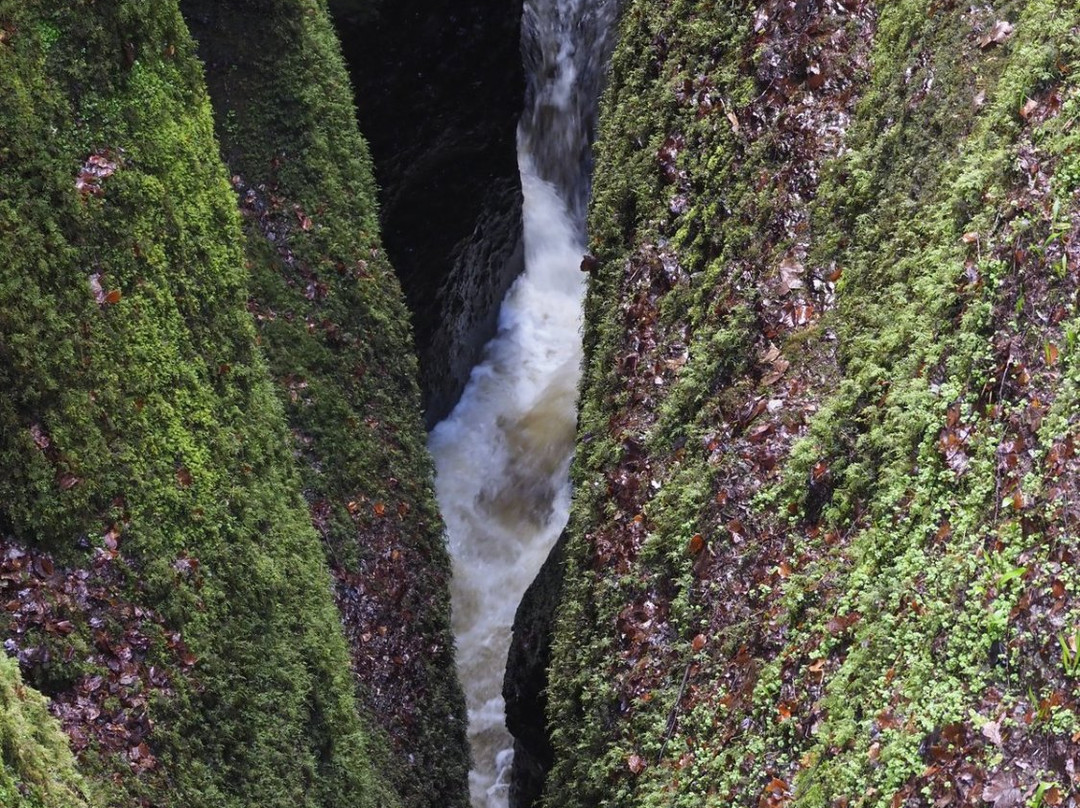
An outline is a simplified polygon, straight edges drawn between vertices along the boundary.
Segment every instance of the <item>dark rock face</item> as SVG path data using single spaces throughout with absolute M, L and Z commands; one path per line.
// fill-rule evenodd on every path
M 550 661 L 555 612 L 562 594 L 564 553 L 567 534 L 564 532 L 554 546 L 537 576 L 527 590 L 516 612 L 503 687 L 507 727 L 515 738 L 513 766 L 510 785 L 510 808 L 530 808 L 538 803 L 547 774 L 553 764 L 554 754 L 546 722 L 548 671 Z
M 521 241 L 521 194 L 516 157 L 516 126 L 525 92 L 520 50 L 521 4 L 515 0 L 476 0 L 439 4 L 424 0 L 407 0 L 364 13 L 339 4 L 336 19 L 355 88 L 361 127 L 370 144 L 380 186 L 384 243 L 400 278 L 412 313 L 421 367 L 421 385 L 429 428 L 451 410 L 484 346 L 495 331 L 499 304 L 511 282 L 523 268 Z

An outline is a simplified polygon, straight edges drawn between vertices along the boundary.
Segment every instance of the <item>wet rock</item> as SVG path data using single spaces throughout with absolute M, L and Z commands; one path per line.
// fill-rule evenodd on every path
M 563 579 L 564 551 L 567 535 L 565 531 L 554 546 L 541 569 L 523 597 L 515 616 L 512 639 L 503 686 L 507 727 L 515 739 L 513 764 L 510 786 L 510 808 L 530 808 L 539 802 L 546 776 L 552 765 L 554 754 L 546 723 L 548 670 L 551 659 L 551 646 L 556 608 L 561 597 Z
M 361 127 L 370 144 L 381 192 L 381 217 L 385 245 L 403 286 L 412 315 L 421 367 L 421 380 L 428 427 L 442 419 L 454 405 L 484 345 L 496 330 L 499 303 L 511 282 L 523 269 L 521 242 L 521 193 L 516 154 L 516 128 L 525 90 L 520 45 L 521 4 L 512 0 L 469 0 L 453 3 L 407 0 L 393 4 L 379 4 L 372 14 L 337 3 L 336 21 L 355 88 Z

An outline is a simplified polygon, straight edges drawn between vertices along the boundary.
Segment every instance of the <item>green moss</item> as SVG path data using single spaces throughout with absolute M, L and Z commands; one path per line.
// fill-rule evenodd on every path
M 45 700 L 40 694 L 23 684 L 15 661 L 0 655 L 0 771 L 0 801 L 11 808 L 84 808 L 92 803 L 77 770 L 65 737 L 54 719 L 47 712 Z
M 1075 210 L 1074 144 L 1061 114 L 1032 127 L 1021 107 L 1057 87 L 1063 110 L 1075 95 L 1075 13 L 1050 2 L 1012 3 L 966 14 L 917 0 L 879 5 L 865 74 L 857 46 L 822 63 L 861 94 L 840 157 L 826 162 L 803 228 L 778 239 L 775 216 L 800 209 L 778 197 L 799 153 L 784 138 L 784 117 L 757 129 L 742 105 L 769 94 L 770 24 L 746 9 L 687 3 L 626 5 L 600 134 L 592 225 L 599 267 L 589 290 L 585 386 L 567 579 L 556 636 L 550 716 L 557 753 L 546 805 L 774 804 L 827 805 L 839 797 L 867 806 L 924 798 L 942 784 L 926 773 L 932 755 L 957 755 L 981 772 L 993 772 L 1001 757 L 979 734 L 979 725 L 1063 687 L 1058 655 L 1028 623 L 1024 604 L 1049 589 L 1057 555 L 1074 543 L 1041 514 L 1063 519 L 1038 468 L 1010 475 L 1000 459 L 1040 399 L 1057 399 L 1037 441 L 1040 457 L 1075 431 L 1075 400 L 1066 370 L 1047 369 L 1037 395 L 1017 392 L 1018 356 L 1039 357 L 1047 332 L 1023 298 L 1024 283 L 1040 295 L 1074 271 L 1060 248 L 1066 209 Z M 766 431 L 740 439 L 772 394 L 753 366 L 772 338 L 777 263 L 795 253 L 808 268 L 838 268 L 835 309 L 777 346 L 812 393 L 780 393 L 769 429 L 806 435 L 789 450 Z M 1022 230 L 1021 138 L 1035 139 L 1055 193 Z M 639 498 L 646 537 L 640 551 L 630 550 L 635 531 L 612 505 L 628 477 L 649 492 Z M 680 282 L 645 289 L 640 280 L 650 244 L 661 245 L 684 273 Z M 645 597 L 665 610 L 642 640 L 627 609 Z M 1045 251 L 1067 271 L 1025 263 L 1016 243 Z M 658 347 L 627 379 L 625 354 L 647 340 Z M 686 345 L 688 356 L 671 381 L 656 363 Z M 1001 19 L 1015 26 L 999 43 L 981 39 Z M 699 87 L 739 123 L 704 110 Z M 717 555 L 711 565 L 694 558 L 697 536 Z M 807 403 L 816 414 L 805 427 L 795 408 Z M 699 630 L 709 645 L 695 656 L 691 639 Z M 679 701 L 683 670 L 692 695 Z M 654 310 L 641 308 L 645 293 L 658 299 Z M 736 499 L 756 492 L 753 509 Z
M 89 755 L 87 772 L 111 782 L 112 800 L 223 806 L 372 805 L 393 803 L 371 769 L 349 669 L 349 658 L 321 549 L 304 508 L 280 403 L 255 342 L 239 219 L 217 147 L 199 64 L 175 3 L 119 3 L 0 3 L 0 132 L 0 216 L 6 224 L 0 237 L 0 384 L 6 392 L 0 403 L 0 527 L 22 542 L 50 550 L 67 565 L 89 564 L 83 545 L 102 547 L 110 530 L 118 531 L 126 597 L 163 615 L 198 660 L 191 672 L 169 665 L 175 693 L 153 705 L 154 729 L 149 742 L 162 768 L 140 782 L 123 759 Z M 201 584 L 180 581 L 171 565 L 183 554 L 200 561 Z
M 405 806 L 466 804 L 468 759 L 464 699 L 454 671 L 448 585 L 450 566 L 433 492 L 432 471 L 420 415 L 416 360 L 401 290 L 379 242 L 375 185 L 367 146 L 358 131 L 351 88 L 324 3 L 300 0 L 260 3 L 181 2 L 205 61 L 223 152 L 241 202 L 253 281 L 251 308 L 292 429 L 305 498 L 337 581 L 362 695 L 377 724 L 386 730 L 395 761 L 386 765 Z M 376 652 L 360 638 L 394 626 L 393 646 Z

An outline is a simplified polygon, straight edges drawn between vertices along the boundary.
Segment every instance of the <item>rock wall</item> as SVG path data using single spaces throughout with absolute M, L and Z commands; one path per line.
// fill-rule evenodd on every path
M 454 677 L 445 583 L 449 568 L 433 498 L 405 307 L 377 236 L 373 177 L 355 122 L 350 87 L 323 3 L 304 0 L 182 5 L 201 36 L 206 73 L 177 2 L 32 4 L 0 3 L 0 593 L 5 604 L 4 646 L 64 729 L 94 804 L 236 807 L 463 805 L 467 764 L 462 698 Z M 5 735 L 0 791 L 14 787 L 32 805 L 78 805 L 81 797 L 46 722 L 34 719 L 57 762 L 54 800 L 23 762 L 38 754 L 30 742 Z M 3 693 L 34 699 L 3 667 Z
M 183 0 L 182 7 L 204 60 L 221 146 L 244 219 L 252 277 L 251 311 L 285 407 L 300 468 L 303 493 L 331 570 L 363 702 L 388 738 L 395 762 L 388 772 L 407 807 L 464 805 L 468 764 L 464 699 L 455 675 L 448 589 L 450 565 L 432 489 L 432 471 L 420 417 L 416 359 L 401 290 L 381 244 L 367 145 L 358 134 L 349 82 L 330 20 L 317 3 L 206 2 Z
M 554 757 L 541 804 L 548 806 L 864 806 L 1076 804 L 1078 743 L 1076 538 L 1077 294 L 1080 265 L 1077 11 L 1053 2 L 1001 2 L 983 6 L 919 1 L 673 2 L 626 2 L 599 136 L 590 229 L 595 262 L 587 305 L 586 370 L 574 481 L 576 492 L 553 642 L 547 717 Z
M 381 220 L 386 248 L 404 288 L 416 334 L 424 408 L 429 428 L 450 412 L 487 340 L 495 333 L 499 305 L 512 280 L 524 269 L 521 239 L 521 193 L 516 160 L 516 126 L 523 104 L 524 84 L 520 43 L 521 3 L 504 0 L 477 0 L 448 4 L 409 0 L 364 11 L 339 3 L 336 18 L 356 91 L 361 127 L 370 143 L 381 191 Z

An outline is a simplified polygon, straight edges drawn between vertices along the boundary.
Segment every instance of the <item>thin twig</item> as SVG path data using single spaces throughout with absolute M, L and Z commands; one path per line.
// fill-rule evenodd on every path
M 656 763 L 659 764 L 662 759 L 668 743 L 673 733 L 675 726 L 680 706 L 688 681 L 692 661 L 686 664 L 682 681 L 677 697 L 672 707 L 668 720 L 667 730 L 665 734 L 664 740 L 658 755 Z

